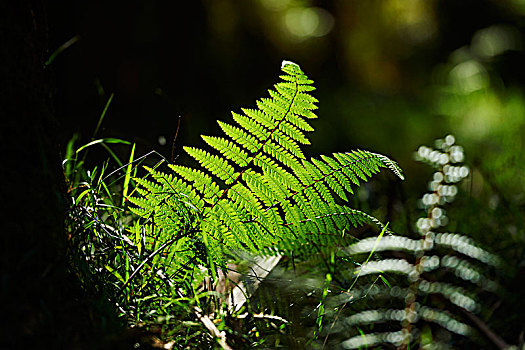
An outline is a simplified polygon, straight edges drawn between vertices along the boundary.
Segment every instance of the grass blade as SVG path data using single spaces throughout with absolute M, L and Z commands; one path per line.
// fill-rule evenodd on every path
M 128 162 L 128 165 L 126 170 L 124 184 L 123 183 L 122 201 L 122 205 L 124 205 L 128 192 L 131 175 L 133 169 L 132 165 L 134 157 L 135 149 L 136 144 L 133 144 Z
M 114 96 L 114 94 L 112 93 L 109 98 L 104 108 L 100 117 L 97 125 L 93 134 L 92 139 L 94 139 L 100 127 L 108 109 L 111 102 Z

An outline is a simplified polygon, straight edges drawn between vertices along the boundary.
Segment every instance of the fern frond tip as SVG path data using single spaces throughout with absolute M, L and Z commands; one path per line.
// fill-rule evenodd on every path
M 299 68 L 300 68 L 299 65 L 291 61 L 285 60 L 283 60 L 281 65 L 281 69 L 288 65 L 293 65 Z

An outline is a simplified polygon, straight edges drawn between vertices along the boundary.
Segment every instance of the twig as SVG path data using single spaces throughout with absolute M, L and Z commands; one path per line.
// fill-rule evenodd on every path
M 223 330 L 222 332 L 218 330 L 218 329 L 212 321 L 207 315 L 202 315 L 201 310 L 197 307 L 195 307 L 195 313 L 201 322 L 218 341 L 222 349 L 227 350 L 232 350 L 232 348 L 227 344 L 226 339 L 226 334 Z
M 465 309 L 460 308 L 463 313 L 474 323 L 477 327 L 498 349 L 503 350 L 508 348 L 509 346 L 503 339 L 493 332 L 487 324 L 482 320 L 474 314 Z
M 174 156 L 175 146 L 179 131 L 181 123 L 181 116 L 179 116 L 178 119 L 176 132 L 173 139 L 172 143 L 171 158 L 171 163 L 173 164 L 175 159 Z

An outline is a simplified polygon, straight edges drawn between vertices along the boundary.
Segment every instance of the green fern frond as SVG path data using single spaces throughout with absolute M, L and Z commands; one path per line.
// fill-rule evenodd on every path
M 213 150 L 206 150 L 194 147 L 184 147 L 185 151 L 199 163 L 200 169 L 195 169 L 179 165 L 169 165 L 172 174 L 148 169 L 152 180 L 138 179 L 140 196 L 131 199 L 135 213 L 152 225 L 148 232 L 164 242 L 184 234 L 188 239 L 179 249 L 192 249 L 191 244 L 205 244 L 208 261 L 224 262 L 223 251 L 243 249 L 257 253 L 312 249 L 312 245 L 328 247 L 343 236 L 339 232 L 367 223 L 381 224 L 370 215 L 337 203 L 346 202 L 356 187 L 384 168 L 392 170 L 398 177 L 403 178 L 402 172 L 395 162 L 384 156 L 361 150 L 306 160 L 301 146 L 311 144 L 304 132 L 314 131 L 308 120 L 318 117 L 314 114 L 318 100 L 309 93 L 314 90 L 313 83 L 296 64 L 284 61 L 282 81 L 276 84 L 267 97 L 256 101 L 257 108 L 243 108 L 241 113 L 232 113 L 233 123 L 218 122 L 225 136 L 203 136 L 203 140 Z M 205 259 L 195 252 L 180 259 L 173 258 L 176 270 L 192 259 Z
M 233 143 L 223 138 L 207 136 L 203 135 L 202 137 L 205 142 L 209 145 L 217 150 L 222 154 L 228 159 L 232 161 L 239 166 L 242 167 L 246 166 L 248 162 L 248 154 L 243 150 Z

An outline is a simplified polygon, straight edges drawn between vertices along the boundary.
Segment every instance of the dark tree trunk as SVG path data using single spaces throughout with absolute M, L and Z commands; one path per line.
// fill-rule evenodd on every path
M 61 167 L 57 139 L 57 129 L 53 115 L 49 71 L 44 64 L 48 56 L 47 43 L 47 24 L 43 1 L 33 0 L 0 1 L 0 102 L 2 158 L 1 163 L 1 180 L 2 220 L 0 251 L 0 259 L 2 267 L 0 281 L 2 329 L 0 348 L 29 348 L 34 345 L 42 349 L 76 348 L 85 343 L 87 312 L 80 302 L 74 280 L 68 276 L 66 253 L 67 243 L 64 227 L 66 205 L 64 192 L 65 184 Z

